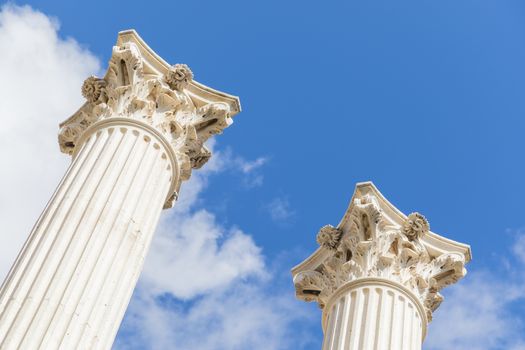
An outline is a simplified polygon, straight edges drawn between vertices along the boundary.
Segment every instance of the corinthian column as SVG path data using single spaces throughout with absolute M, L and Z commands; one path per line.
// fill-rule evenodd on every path
M 358 184 L 349 207 L 339 225 L 335 227 L 329 225 L 322 227 L 317 236 L 320 248 L 292 271 L 297 298 L 309 302 L 317 302 L 322 310 L 322 325 L 324 333 L 323 350 L 420 350 L 433 314 L 444 298 L 438 292 L 446 286 L 455 283 L 467 273 L 463 265 L 471 259 L 470 247 L 432 233 L 425 217 L 418 213 L 405 216 L 384 198 L 371 182 Z
M 60 125 L 59 142 L 62 151 L 72 156 L 72 162 L 64 177 L 35 226 L 12 268 L 0 291 L 0 349 L 110 349 L 138 278 L 162 209 L 171 207 L 176 199 L 181 182 L 189 178 L 193 169 L 200 167 L 212 156 L 203 143 L 211 136 L 219 133 L 231 123 L 231 117 L 239 112 L 239 99 L 211 89 L 194 81 L 192 71 L 185 65 L 170 66 L 153 52 L 133 30 L 120 33 L 104 78 L 89 77 L 83 84 L 82 93 L 87 101 L 74 115 Z

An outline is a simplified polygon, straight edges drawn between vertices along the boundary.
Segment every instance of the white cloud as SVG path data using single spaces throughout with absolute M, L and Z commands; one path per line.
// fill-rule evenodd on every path
M 261 250 L 249 235 L 234 227 L 221 227 L 213 213 L 200 208 L 200 195 L 208 183 L 210 174 L 226 170 L 239 172 L 246 187 L 260 186 L 263 182 L 262 167 L 269 162 L 266 156 L 250 161 L 227 151 L 217 152 L 206 167 L 195 173 L 190 182 L 185 184 L 180 201 L 163 218 L 151 249 L 139 287 L 135 293 L 117 344 L 121 349 L 266 349 L 300 349 L 315 343 L 320 335 L 307 333 L 304 324 L 313 324 L 313 328 L 319 330 L 319 312 L 313 313 L 277 284 L 275 275 L 269 271 Z M 0 12 L 0 95 L 4 97 L 0 106 L 0 158 L 2 162 L 0 169 L 0 221 L 2 228 L 0 235 L 0 279 L 4 277 L 21 246 L 69 163 L 69 158 L 59 152 L 56 136 L 59 122 L 65 119 L 81 105 L 80 86 L 88 75 L 100 73 L 100 62 L 96 57 L 73 40 L 60 38 L 58 21 L 26 6 L 4 5 Z M 446 300 L 435 314 L 425 346 L 429 350 L 460 350 L 525 349 L 525 318 L 515 311 L 516 305 L 521 303 L 522 312 L 525 281 L 522 271 L 525 266 L 525 232 L 520 232 L 513 249 L 519 269 L 504 271 L 479 270 L 445 292 Z M 275 198 L 266 208 L 277 223 L 288 220 L 295 215 L 287 198 Z
M 214 143 L 208 144 L 214 155 L 203 168 L 193 172 L 191 179 L 182 185 L 180 197 L 173 209 L 164 212 L 152 243 L 141 279 L 151 293 L 171 293 L 176 297 L 184 299 L 192 298 L 215 288 L 224 287 L 236 279 L 249 276 L 265 277 L 263 258 L 260 247 L 256 246 L 251 237 L 237 228 L 225 228 L 218 224 L 214 215 L 208 211 L 199 207 L 201 193 L 207 185 L 210 175 L 227 170 L 224 158 L 232 158 L 231 151 L 227 154 L 214 150 Z
M 517 239 L 512 249 L 516 254 L 514 269 L 506 270 L 497 269 L 492 270 L 482 269 L 472 273 L 459 283 L 445 290 L 445 300 L 438 310 L 434 313 L 434 321 L 429 324 L 429 335 L 424 348 L 431 350 L 491 350 L 524 349 L 525 339 L 525 317 L 515 310 L 516 304 L 520 303 L 524 309 L 525 291 L 525 276 L 522 271 L 525 266 L 523 258 L 523 245 L 525 241 L 525 233 L 518 234 Z
M 247 161 L 243 159 L 239 159 L 238 161 L 239 161 L 240 168 L 244 174 L 253 172 L 256 169 L 267 163 L 268 159 L 268 158 L 264 157 L 260 157 L 253 161 Z
M 2 125 L 0 129 L 0 157 L 2 164 L 0 168 L 0 221 L 2 228 L 0 235 L 0 279 L 3 279 L 19 250 L 64 172 L 69 162 L 69 157 L 60 153 L 57 140 L 58 124 L 72 114 L 83 102 L 80 92 L 81 84 L 86 77 L 99 71 L 100 67 L 98 59 L 72 39 L 64 39 L 58 36 L 59 25 L 57 21 L 27 6 L 4 5 L 0 11 L 0 94 L 3 98 L 0 104 L 0 116 Z
M 269 157 L 259 157 L 254 160 L 248 160 L 234 153 L 230 148 L 226 148 L 221 154 L 220 160 L 216 161 L 216 164 L 224 171 L 229 171 L 240 172 L 242 175 L 242 185 L 247 188 L 252 188 L 262 186 L 264 181 L 264 177 L 260 171 L 263 166 L 269 162 Z
M 146 261 L 146 265 L 119 333 L 115 347 L 119 349 L 165 349 L 169 348 L 209 350 L 216 349 L 266 349 L 301 349 L 305 344 L 318 342 L 318 335 L 307 334 L 305 324 L 318 324 L 319 314 L 310 315 L 301 303 L 294 300 L 293 290 L 287 276 L 287 288 L 279 287 L 272 273 L 268 271 L 260 248 L 256 246 L 251 237 L 237 228 L 225 228 L 218 224 L 213 214 L 200 208 L 199 196 L 208 183 L 211 174 L 232 169 L 227 161 L 235 158 L 230 151 L 215 153 L 212 163 L 195 172 L 188 183 L 183 184 L 180 201 L 162 219 Z M 294 329 L 290 326 L 300 319 L 304 327 Z M 237 170 L 243 172 L 238 166 Z
M 318 334 L 307 332 L 306 324 L 312 324 L 317 328 L 319 313 L 314 314 L 294 300 L 292 295 L 283 294 L 273 284 L 237 282 L 230 285 L 229 289 L 216 291 L 194 301 L 190 307 L 173 301 L 161 301 L 162 298 L 144 298 L 139 289 L 131 304 L 123 327 L 115 345 L 115 349 L 188 349 L 211 350 L 253 350 L 302 349 L 314 344 L 318 347 Z M 301 326 L 293 327 L 293 325 L 301 322 Z
M 288 199 L 284 197 L 277 197 L 272 200 L 266 207 L 267 210 L 272 220 L 278 223 L 282 223 L 292 218 L 296 214 L 292 209 Z
M 214 215 L 203 209 L 194 212 L 182 213 L 175 212 L 164 217 L 155 236 L 141 280 L 147 285 L 151 293 L 163 293 L 168 292 L 177 297 L 185 299 L 194 297 L 212 289 L 226 286 L 237 278 L 256 275 L 264 276 L 264 264 L 260 249 L 255 244 L 250 236 L 237 229 L 226 229 L 217 224 Z
M 517 238 L 516 242 L 513 247 L 513 251 L 514 253 L 523 264 L 525 264 L 525 230 L 521 229 L 523 230 L 519 230 L 517 234 Z

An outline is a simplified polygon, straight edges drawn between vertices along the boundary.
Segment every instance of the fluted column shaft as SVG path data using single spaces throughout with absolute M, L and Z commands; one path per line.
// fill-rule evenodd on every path
M 91 126 L 83 135 L 71 165 L 30 235 L 0 291 L 0 349 L 106 349 L 110 348 L 142 268 L 144 259 L 164 203 L 176 180 L 176 162 L 171 150 L 159 133 L 147 124 L 125 118 L 109 118 Z
M 422 305 L 409 290 L 394 282 L 375 278 L 363 278 L 348 283 L 340 287 L 334 294 L 325 308 L 323 314 L 323 327 L 326 332 L 322 350 L 420 350 L 426 328 L 426 321 Z

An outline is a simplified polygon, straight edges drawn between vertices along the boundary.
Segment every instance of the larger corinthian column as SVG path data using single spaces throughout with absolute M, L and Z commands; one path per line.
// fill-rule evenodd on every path
M 60 125 L 59 143 L 62 151 L 72 155 L 73 161 L 18 257 L 0 291 L 0 349 L 110 349 L 138 278 L 162 209 L 174 205 L 181 182 L 190 178 L 192 169 L 201 167 L 211 155 L 203 144 L 209 137 L 220 132 L 231 123 L 231 117 L 239 111 L 239 102 L 237 98 L 213 90 L 194 81 L 192 71 L 185 65 L 169 66 L 148 47 L 133 30 L 120 33 L 106 75 L 103 79 L 89 77 L 81 89 L 87 101 L 77 113 Z
M 432 233 L 425 217 L 418 213 L 405 216 L 384 198 L 371 182 L 358 184 L 350 205 L 341 222 L 336 228 L 329 225 L 322 227 L 317 236 L 320 248 L 306 260 L 292 270 L 297 297 L 303 301 L 316 301 L 322 310 L 322 325 L 324 333 L 323 350 L 420 350 L 433 312 L 439 306 L 443 299 L 439 292 L 443 288 L 458 281 L 466 272 L 464 266 L 471 258 L 470 247 Z

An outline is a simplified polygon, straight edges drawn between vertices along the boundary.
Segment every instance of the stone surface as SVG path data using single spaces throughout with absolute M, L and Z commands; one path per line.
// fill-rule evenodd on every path
M 232 123 L 231 117 L 240 111 L 239 98 L 216 91 L 193 80 L 193 73 L 186 64 L 177 64 L 170 66 L 154 53 L 134 31 L 120 32 L 117 45 L 113 47 L 113 53 L 109 63 L 109 68 L 104 78 L 89 77 L 84 83 L 81 90 L 87 101 L 74 115 L 60 125 L 59 142 L 61 151 L 68 154 L 73 154 L 78 151 L 78 144 L 84 141 L 81 136 L 86 135 L 85 130 L 100 121 L 109 118 L 122 117 L 148 124 L 157 130 L 169 144 L 177 165 L 172 193 L 176 197 L 181 182 L 190 178 L 192 169 L 201 167 L 211 156 L 210 151 L 204 146 L 204 142 L 213 135 L 219 134 Z M 172 206 L 172 195 L 165 205 Z
M 239 100 L 235 97 L 216 91 L 196 82 L 188 66 L 180 64 L 170 66 L 154 53 L 134 31 L 120 32 L 105 78 L 88 77 L 80 90 L 87 101 L 74 115 L 60 125 L 59 141 L 60 149 L 73 157 L 72 163 L 34 228 L 0 290 L 0 349 L 110 349 L 138 278 L 162 209 L 173 205 L 182 181 L 189 178 L 192 170 L 203 165 L 212 155 L 203 143 L 232 123 L 230 118 L 240 111 Z
M 317 302 L 323 310 L 323 328 L 325 332 L 324 349 L 394 349 L 405 350 L 420 349 L 433 311 L 439 306 L 443 299 L 439 291 L 443 288 L 458 281 L 466 272 L 464 266 L 471 258 L 470 247 L 444 238 L 430 231 L 429 223 L 423 215 L 415 213 L 406 216 L 400 212 L 385 199 L 372 183 L 359 183 L 349 207 L 338 227 L 324 226 L 317 235 L 317 241 L 321 246 L 313 255 L 292 270 L 297 297 L 302 300 Z

